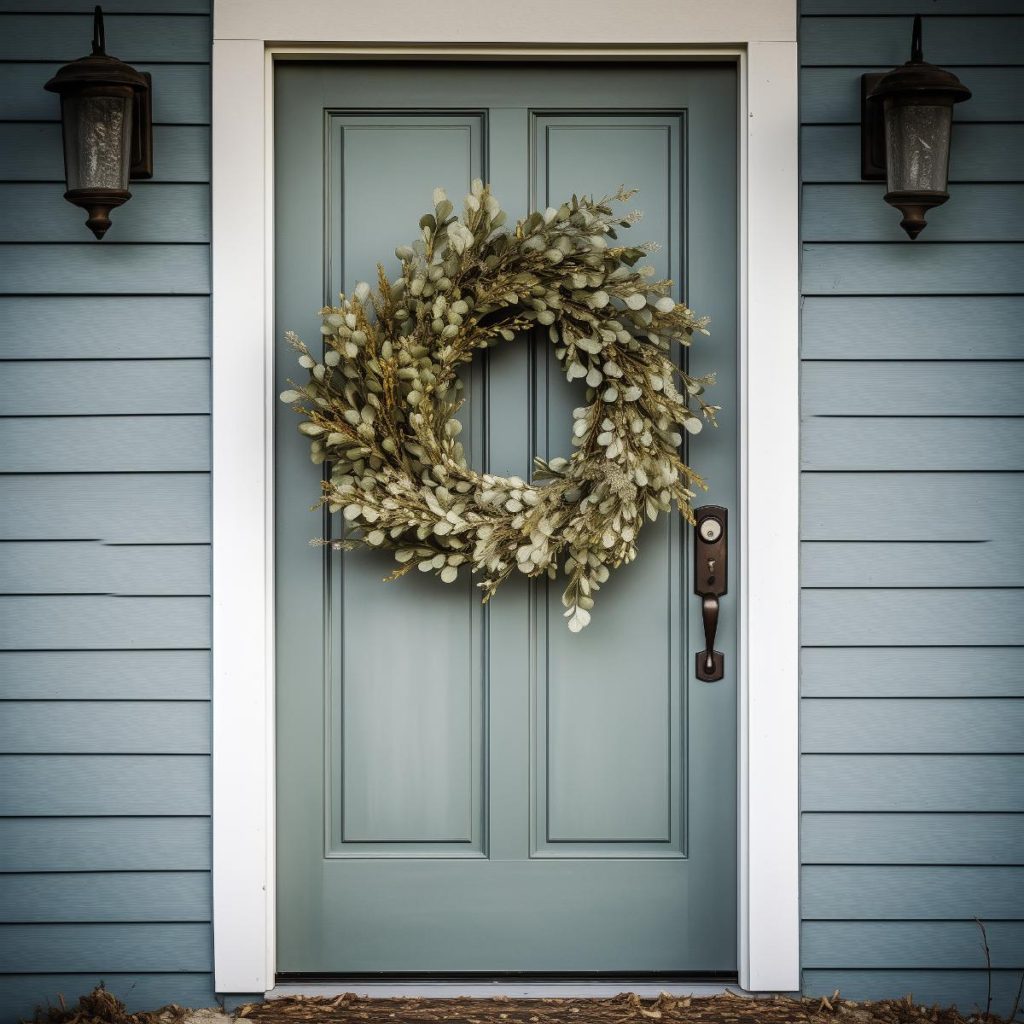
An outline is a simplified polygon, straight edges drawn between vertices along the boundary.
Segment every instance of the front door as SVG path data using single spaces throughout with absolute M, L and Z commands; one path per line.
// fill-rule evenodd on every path
M 725 678 L 710 684 L 694 678 L 694 656 L 703 646 L 699 599 L 692 594 L 692 530 L 675 514 L 643 527 L 637 561 L 616 570 L 602 589 L 589 628 L 576 635 L 566 629 L 558 584 L 510 579 L 485 609 L 471 579 L 446 586 L 419 573 L 384 584 L 395 563 L 384 551 L 335 552 L 308 542 L 340 528 L 309 508 L 318 495 L 320 473 L 289 409 L 280 406 L 275 430 L 276 504 L 278 971 L 286 974 L 524 972 L 732 973 L 736 968 L 736 626 L 739 545 L 731 543 L 730 579 L 716 646 L 725 653 Z M 710 64 L 608 63 L 291 63 L 276 71 L 276 326 L 316 342 L 319 310 L 361 280 L 373 281 L 378 260 L 396 275 L 395 245 L 411 242 L 435 186 L 444 186 L 458 208 L 474 177 L 488 181 L 512 219 L 581 194 L 608 195 L 622 184 L 640 189 L 632 203 L 645 212 L 629 239 L 659 243 L 649 260 L 693 309 L 712 316 L 712 334 L 689 353 L 690 373 L 718 372 L 721 425 L 691 442 L 690 463 L 711 481 L 707 502 L 727 506 L 737 523 L 736 84 L 735 68 Z M 528 477 L 533 456 L 568 456 L 572 406 L 579 404 L 582 382 L 566 383 L 544 338 L 525 337 L 476 359 L 468 375 L 463 438 L 474 467 Z M 300 373 L 283 341 L 277 354 L 276 391 Z

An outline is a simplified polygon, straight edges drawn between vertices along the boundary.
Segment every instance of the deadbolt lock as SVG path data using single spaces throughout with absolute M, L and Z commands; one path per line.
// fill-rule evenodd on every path
M 722 524 L 718 519 L 712 516 L 709 516 L 701 521 L 699 529 L 701 539 L 707 543 L 714 543 L 722 536 Z

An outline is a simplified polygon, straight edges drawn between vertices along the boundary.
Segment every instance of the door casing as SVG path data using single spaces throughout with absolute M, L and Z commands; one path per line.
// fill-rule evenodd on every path
M 599 2 L 555 6 L 532 0 L 487 20 L 482 39 L 424 44 L 443 25 L 479 25 L 479 8 L 469 0 L 447 0 L 428 9 L 402 0 L 382 0 L 356 22 L 328 0 L 294 0 L 285 7 L 274 0 L 215 0 L 213 62 L 213 875 L 215 988 L 220 992 L 264 992 L 273 987 L 275 967 L 275 709 L 273 575 L 273 265 L 273 62 L 279 60 L 387 57 L 570 61 L 574 59 L 736 60 L 739 75 L 740 489 L 741 496 L 738 709 L 738 938 L 740 986 L 751 991 L 799 990 L 798 801 L 798 217 L 796 0 L 644 0 L 633 25 L 659 24 L 661 41 L 652 46 L 643 39 L 592 39 L 583 45 L 558 42 L 579 38 L 579 18 L 588 13 L 600 33 Z M 523 24 L 544 24 L 550 46 L 509 44 Z M 309 39 L 351 39 L 344 46 Z

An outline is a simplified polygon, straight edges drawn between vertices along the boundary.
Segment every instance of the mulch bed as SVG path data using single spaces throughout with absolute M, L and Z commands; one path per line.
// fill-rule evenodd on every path
M 633 993 L 624 993 L 610 999 L 511 999 L 502 997 L 442 999 L 414 998 L 364 998 L 349 994 L 335 998 L 296 997 L 241 1007 L 238 1016 L 260 1024 L 415 1024 L 419 1022 L 445 1022 L 449 1024 L 684 1024 L 884 1024 L 963 1024 L 979 1022 L 998 1024 L 1000 1018 L 980 1016 L 964 1017 L 954 1009 L 926 1008 L 916 1005 L 911 998 L 873 1003 L 857 1003 L 840 999 L 838 992 L 830 999 L 795 999 L 780 997 L 756 1000 L 728 993 L 708 998 L 674 997 L 664 993 L 657 1000 L 643 1000 Z
M 297 997 L 243 1006 L 232 1016 L 212 1018 L 226 1022 L 262 1024 L 414 1024 L 425 1021 L 452 1024 L 703 1024 L 1006 1024 L 1003 1018 L 982 1013 L 963 1016 L 955 1008 L 921 1007 L 910 998 L 869 1003 L 844 1000 L 838 994 L 823 999 L 752 999 L 728 993 L 710 998 L 674 997 L 664 993 L 657 1000 L 643 1000 L 633 993 L 624 993 L 610 999 L 511 999 L 503 997 L 442 999 L 424 998 L 367 998 L 349 994 L 333 998 Z M 192 1011 L 172 1005 L 149 1013 L 130 1014 L 116 997 L 99 988 L 73 1005 L 41 1009 L 35 1019 L 36 1024 L 188 1024 Z M 194 1016 L 206 1022 L 212 1019 L 201 1011 Z

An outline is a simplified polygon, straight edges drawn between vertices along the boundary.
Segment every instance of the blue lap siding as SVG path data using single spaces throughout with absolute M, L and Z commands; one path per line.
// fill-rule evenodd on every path
M 136 1009 L 164 1003 L 212 1006 L 210 715 L 210 296 L 210 20 L 208 0 L 109 0 L 104 4 L 109 51 L 153 73 L 156 178 L 135 184 L 131 204 L 113 214 L 113 226 L 102 244 L 91 239 L 81 211 L 64 202 L 58 99 L 41 88 L 58 65 L 88 52 L 92 7 L 67 0 L 7 0 L 0 14 L 0 438 L 0 941 L 0 1022 L 13 1021 L 61 993 L 70 1000 L 101 981 Z
M 1024 545 L 1018 528 L 1024 492 L 1024 349 L 1021 344 L 1024 292 L 1024 5 L 1017 0 L 803 0 L 801 7 L 802 327 L 802 961 L 805 992 L 861 998 L 913 994 L 916 1000 L 986 1008 L 988 980 L 977 917 L 985 922 L 992 953 L 993 1010 L 1008 1014 L 1024 963 L 1024 668 Z M 859 181 L 859 76 L 908 58 L 912 14 L 924 13 L 924 57 L 956 70 L 975 96 L 956 110 L 949 205 L 934 211 L 920 240 L 910 244 L 898 227 L 899 215 L 881 201 L 885 185 Z

